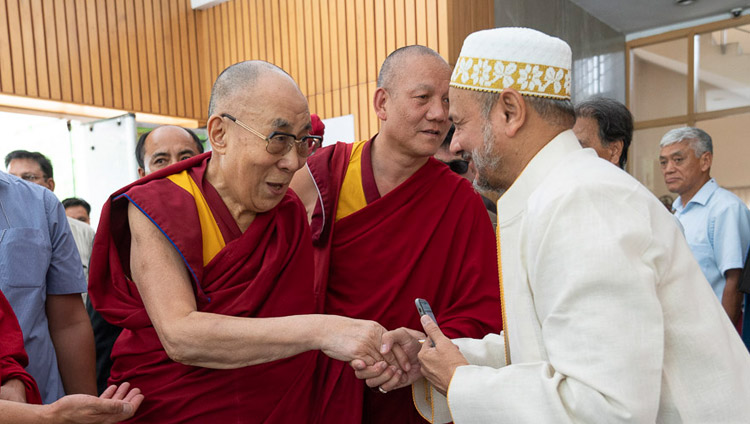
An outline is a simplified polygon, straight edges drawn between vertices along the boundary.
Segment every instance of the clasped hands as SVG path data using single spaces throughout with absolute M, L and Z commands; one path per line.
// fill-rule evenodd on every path
M 357 377 L 364 380 L 370 388 L 378 387 L 383 393 L 413 384 L 419 378 L 424 377 L 442 394 L 446 393 L 456 367 L 469 364 L 456 345 L 452 343 L 429 317 L 423 316 L 422 323 L 425 333 L 413 329 L 403 328 L 382 332 L 380 339 L 380 348 L 375 355 L 370 348 L 369 354 L 363 357 L 356 357 L 349 361 Z

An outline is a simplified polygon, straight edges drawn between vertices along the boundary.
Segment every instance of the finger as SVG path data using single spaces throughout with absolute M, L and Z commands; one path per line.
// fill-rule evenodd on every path
M 400 380 L 400 376 L 404 373 L 396 367 L 391 365 L 384 370 L 379 376 L 372 378 L 366 380 L 366 384 L 370 387 L 377 387 L 392 380 L 393 379 Z
M 117 385 L 110 385 L 99 397 L 103 399 L 109 399 L 113 396 L 117 389 Z
M 132 389 L 131 389 L 123 400 L 126 402 L 131 402 L 133 398 L 141 393 L 140 389 L 138 388 L 134 388 Z
M 399 365 L 402 370 L 408 372 L 411 367 L 410 359 L 403 349 L 400 345 L 394 345 L 392 351 Z
M 95 415 L 118 415 L 122 414 L 127 410 L 130 405 L 120 400 L 106 399 L 96 401 L 96 403 L 92 405 L 93 410 L 95 411 Z
M 355 359 L 350 362 L 350 366 L 356 371 L 358 371 L 363 370 L 367 368 L 367 365 L 363 360 L 359 359 Z
M 421 322 L 425 331 L 427 336 L 436 344 L 439 342 L 443 342 L 447 340 L 437 325 L 428 315 L 421 316 Z
M 355 371 L 355 376 L 359 379 L 363 380 L 377 377 L 383 373 L 388 367 L 388 363 L 381 361 L 374 365 L 358 371 Z
M 379 385 L 383 390 L 390 391 L 394 390 L 403 386 L 408 379 L 407 374 L 402 372 L 402 373 L 394 375 L 391 379 L 387 381 L 380 384 Z
M 115 393 L 112 397 L 112 399 L 117 400 L 121 400 L 125 397 L 129 390 L 130 386 L 131 385 L 127 382 L 123 382 L 119 387 Z
M 123 413 L 128 415 L 124 418 L 128 418 L 134 415 L 136 411 L 139 407 L 144 399 L 144 395 L 140 394 L 136 394 L 125 406 Z

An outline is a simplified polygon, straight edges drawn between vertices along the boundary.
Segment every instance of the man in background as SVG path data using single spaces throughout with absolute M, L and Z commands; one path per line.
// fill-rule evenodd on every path
M 91 206 L 84 199 L 72 197 L 73 198 L 67 198 L 62 201 L 67 216 L 85 223 L 90 225 L 90 220 Z
M 65 395 L 74 393 L 95 394 L 93 333 L 79 293 L 86 293 L 86 282 L 80 257 L 61 203 L 48 188 L 54 188 L 51 165 L 46 157 L 37 152 L 17 151 L 10 153 L 5 160 L 9 173 L 36 184 L 28 184 L 0 171 L 0 229 L 3 233 L 0 249 L 0 287 L 17 315 L 23 332 L 25 348 L 30 358 L 29 372 L 38 383 L 44 403 L 51 403 Z M 0 393 L 0 398 L 12 391 L 4 389 Z M 74 220 L 69 220 L 83 226 L 87 225 Z
M 584 148 L 590 147 L 594 149 L 600 157 L 624 169 L 627 162 L 628 149 L 632 139 L 633 129 L 633 118 L 626 106 L 612 99 L 601 97 L 595 97 L 577 104 L 575 108 L 576 120 L 573 130 L 576 136 Z
M 673 203 L 675 215 L 683 226 L 688 243 L 705 276 L 733 324 L 738 327 L 742 314 L 742 294 L 738 289 L 746 252 L 750 243 L 750 212 L 745 204 L 734 194 L 720 187 L 710 175 L 713 153 L 712 139 L 705 131 L 691 126 L 670 130 L 661 139 L 659 160 L 668 191 L 680 195 Z
M 198 155 L 204 151 L 203 144 L 195 133 L 188 129 L 176 126 L 167 125 L 158 127 L 140 136 L 136 146 L 135 154 L 137 160 L 139 177 L 143 177 L 154 171 L 164 168 L 179 161 Z

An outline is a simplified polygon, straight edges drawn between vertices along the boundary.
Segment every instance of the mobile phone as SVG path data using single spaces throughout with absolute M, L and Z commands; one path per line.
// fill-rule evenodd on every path
M 420 316 L 428 315 L 437 325 L 437 321 L 427 300 L 420 298 L 416 298 L 415 303 Z M 431 346 L 434 347 L 435 345 L 432 340 L 428 338 Z
M 420 298 L 415 298 L 415 303 L 420 317 L 427 314 L 437 325 L 437 321 L 427 300 Z

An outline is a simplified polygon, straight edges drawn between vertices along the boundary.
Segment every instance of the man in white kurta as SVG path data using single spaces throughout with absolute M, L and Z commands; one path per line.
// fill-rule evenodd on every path
M 449 341 L 429 319 L 423 319 L 425 330 L 436 346 L 424 343 L 418 356 L 426 379 L 413 384 L 415 403 L 423 416 L 433 422 L 480 423 L 742 423 L 750 418 L 750 357 L 703 276 L 673 218 L 647 189 L 621 170 L 580 145 L 565 119 L 550 119 L 531 105 L 522 87 L 503 82 L 490 112 L 471 96 L 479 96 L 501 67 L 493 66 L 493 56 L 506 67 L 515 60 L 519 70 L 529 63 L 569 70 L 570 50 L 564 42 L 532 30 L 500 28 L 470 35 L 465 42 L 451 85 L 451 117 L 457 125 L 453 149 L 472 150 L 478 169 L 477 186 L 506 190 L 497 204 L 505 330 L 503 335 L 487 335 L 483 340 L 461 339 Z M 490 61 L 489 78 L 461 79 L 461 69 L 471 69 L 477 58 Z M 534 96 L 562 99 L 551 84 Z M 505 47 L 518 40 L 522 57 L 517 59 L 517 46 Z M 563 44 L 563 60 L 554 59 Z M 507 72 L 513 81 L 520 79 L 518 73 Z M 447 392 L 448 402 L 438 391 Z

